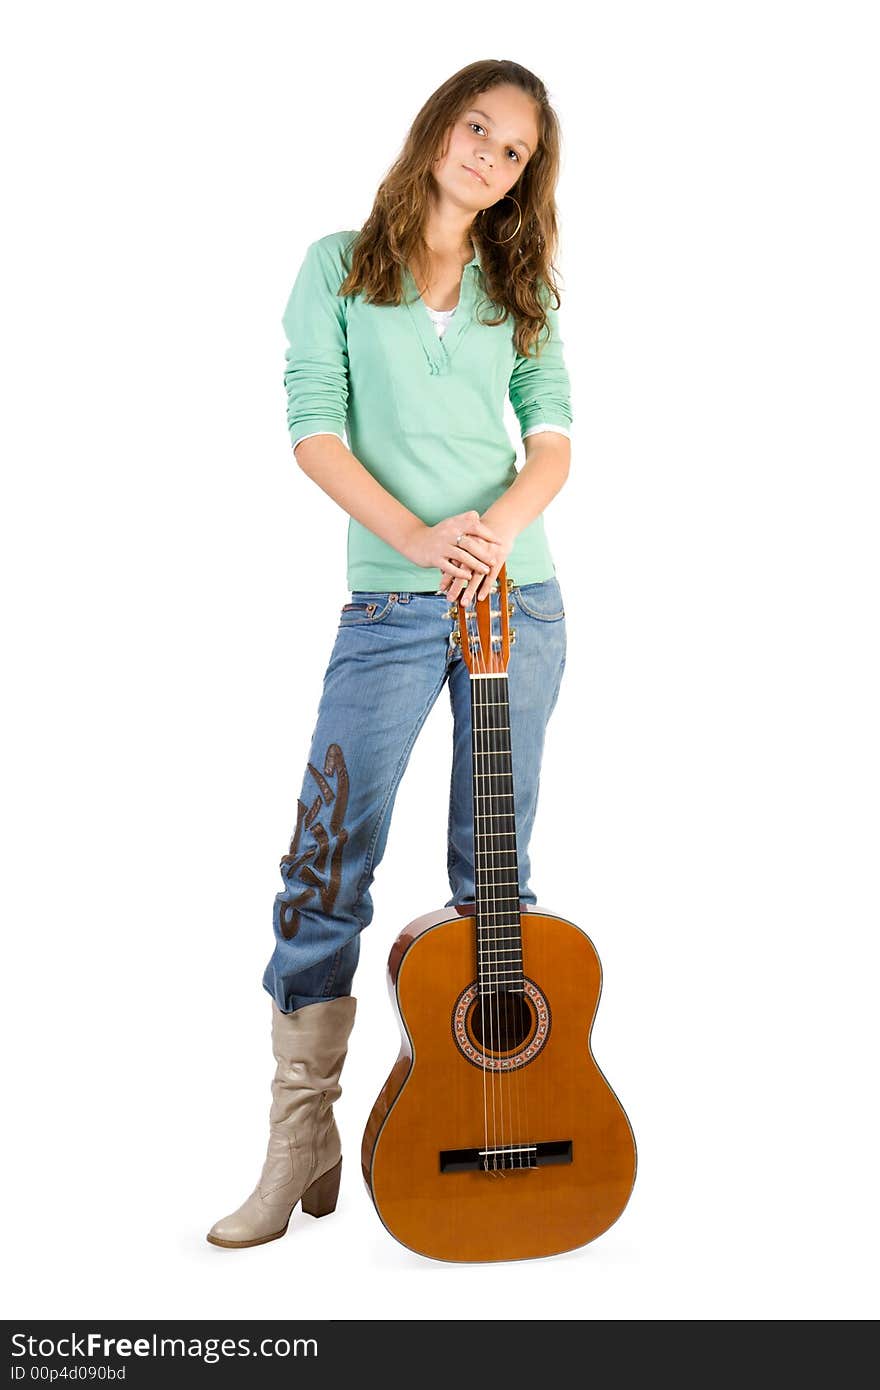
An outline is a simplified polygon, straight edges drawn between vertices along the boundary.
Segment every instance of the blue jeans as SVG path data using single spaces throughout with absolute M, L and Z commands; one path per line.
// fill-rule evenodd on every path
M 416 738 L 447 681 L 453 714 L 453 754 L 449 808 L 447 864 L 451 895 L 445 907 L 475 901 L 470 676 L 459 645 L 451 640 L 457 609 L 443 593 L 357 591 L 341 610 L 337 635 L 327 670 L 289 848 L 279 865 L 284 888 L 274 901 L 275 949 L 263 975 L 263 986 L 285 1012 L 350 993 L 359 955 L 359 934 L 374 916 L 370 887 L 385 849 L 396 793 Z M 515 641 L 510 648 L 508 666 L 514 801 L 521 900 L 534 906 L 538 900 L 530 885 L 529 844 L 536 810 L 546 725 L 556 703 L 566 659 L 565 614 L 557 577 L 513 588 Z M 502 594 L 496 589 L 489 598 L 495 612 Z

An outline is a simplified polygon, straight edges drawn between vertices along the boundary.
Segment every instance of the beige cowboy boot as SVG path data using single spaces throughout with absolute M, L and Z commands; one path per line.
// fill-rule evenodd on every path
M 335 1210 L 341 1174 L 341 1142 L 331 1107 L 341 1094 L 339 1080 L 356 1011 L 356 1000 L 347 995 L 284 1013 L 272 999 L 272 1045 L 277 1064 L 272 1090 L 269 1145 L 260 1180 L 251 1195 L 236 1211 L 217 1222 L 206 1236 L 209 1243 L 228 1248 L 250 1247 L 284 1236 L 295 1204 L 301 1200 L 303 1211 L 318 1218 Z

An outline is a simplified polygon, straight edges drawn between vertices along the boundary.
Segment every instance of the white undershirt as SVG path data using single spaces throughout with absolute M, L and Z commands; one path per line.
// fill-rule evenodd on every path
M 426 310 L 433 321 L 438 337 L 442 339 L 443 336 L 452 316 L 455 312 L 457 305 L 448 310 L 437 310 L 425 305 Z

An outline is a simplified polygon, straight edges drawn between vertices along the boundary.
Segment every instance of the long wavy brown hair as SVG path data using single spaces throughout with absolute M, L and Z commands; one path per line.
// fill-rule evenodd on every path
M 489 327 L 515 318 L 514 343 L 518 353 L 528 356 L 547 326 L 547 304 L 559 309 L 561 301 L 555 278 L 554 259 L 558 251 L 558 229 L 555 190 L 559 174 L 561 137 L 558 122 L 543 82 L 527 68 L 508 60 L 480 60 L 466 66 L 446 80 L 425 102 L 412 124 L 402 150 L 377 190 L 372 210 L 352 246 L 350 269 L 338 292 L 341 296 L 361 292 L 368 304 L 399 305 L 404 298 L 403 273 L 405 266 L 430 266 L 431 254 L 424 235 L 433 182 L 432 165 L 445 154 L 451 129 L 476 96 L 499 84 L 514 84 L 535 101 L 539 136 L 537 148 L 510 191 L 521 208 L 522 220 L 515 234 L 519 214 L 509 195 L 476 216 L 470 230 L 480 255 L 486 309 L 497 311 L 496 317 L 479 319 Z

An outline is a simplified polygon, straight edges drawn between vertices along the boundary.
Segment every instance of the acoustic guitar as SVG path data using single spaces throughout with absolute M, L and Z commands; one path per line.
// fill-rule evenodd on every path
M 415 919 L 399 935 L 389 955 L 388 984 L 401 1027 L 401 1052 L 370 1114 L 362 1142 L 362 1173 L 379 1216 L 392 1237 L 419 1254 L 451 1262 L 489 1262 L 549 1256 L 583 1246 L 608 1229 L 624 1210 L 635 1181 L 636 1147 L 629 1119 L 591 1054 L 590 1037 L 601 988 L 601 966 L 594 946 L 584 931 L 563 916 L 520 902 L 510 737 L 508 659 L 515 636 L 506 567 L 501 567 L 497 590 L 466 608 L 459 601 L 456 631 L 471 680 L 475 869 L 475 902 L 442 908 Z

